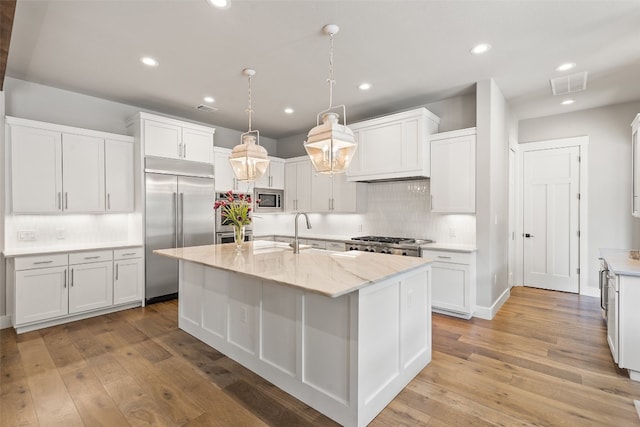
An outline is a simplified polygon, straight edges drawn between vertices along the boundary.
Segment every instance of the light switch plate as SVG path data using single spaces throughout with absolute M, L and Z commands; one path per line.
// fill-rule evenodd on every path
M 36 239 L 36 234 L 35 230 L 19 230 L 18 233 L 18 240 L 21 241 L 35 241 Z

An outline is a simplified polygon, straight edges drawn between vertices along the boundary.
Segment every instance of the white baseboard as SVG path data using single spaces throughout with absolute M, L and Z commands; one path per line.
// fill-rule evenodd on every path
M 0 316 L 0 329 L 3 329 L 8 328 L 12 326 L 11 317 L 8 315 L 3 315 L 5 316 Z
M 510 288 L 507 288 L 494 303 L 491 307 L 476 306 L 473 316 L 476 317 L 488 320 L 492 320 L 495 315 L 510 296 Z
M 600 296 L 600 290 L 597 288 L 590 287 L 584 286 L 586 287 L 581 287 L 580 291 L 580 295 L 595 297 L 599 298 Z

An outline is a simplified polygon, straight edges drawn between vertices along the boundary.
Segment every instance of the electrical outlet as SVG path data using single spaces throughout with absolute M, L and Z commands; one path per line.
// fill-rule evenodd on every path
M 449 229 L 449 237 L 456 237 L 456 232 L 455 228 L 451 227 Z
M 55 233 L 56 239 L 61 240 L 65 239 L 66 235 L 66 230 L 63 228 L 57 228 Z
M 18 240 L 21 241 L 35 241 L 36 239 L 36 234 L 35 230 L 19 230 L 18 233 Z

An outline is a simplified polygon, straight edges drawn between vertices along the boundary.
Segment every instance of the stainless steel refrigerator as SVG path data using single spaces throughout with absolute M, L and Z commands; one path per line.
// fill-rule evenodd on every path
M 145 211 L 146 289 L 145 299 L 147 304 L 176 298 L 178 293 L 178 261 L 154 254 L 152 250 L 169 248 L 215 244 L 215 220 L 213 208 L 215 201 L 215 194 L 212 165 L 175 160 L 147 158 L 145 164 L 146 207 Z

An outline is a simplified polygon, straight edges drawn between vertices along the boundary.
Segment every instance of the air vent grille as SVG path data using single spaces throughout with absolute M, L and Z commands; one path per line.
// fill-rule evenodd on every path
M 198 110 L 203 112 L 207 112 L 209 113 L 217 111 L 218 109 L 207 105 L 201 104 L 194 107 Z
M 551 88 L 553 95 L 559 95 L 585 90 L 587 83 L 587 72 L 581 72 L 566 76 L 560 77 L 550 80 Z

